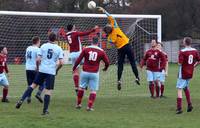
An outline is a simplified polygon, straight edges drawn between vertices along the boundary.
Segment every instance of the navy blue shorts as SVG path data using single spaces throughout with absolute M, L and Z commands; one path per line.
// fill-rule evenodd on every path
M 54 88 L 55 75 L 48 74 L 44 73 L 38 72 L 34 80 L 34 83 L 38 85 L 43 85 L 44 81 L 45 83 L 45 88 L 49 90 L 53 90 Z
M 33 82 L 36 76 L 37 72 L 32 70 L 26 70 L 26 73 L 27 83 L 29 87 Z

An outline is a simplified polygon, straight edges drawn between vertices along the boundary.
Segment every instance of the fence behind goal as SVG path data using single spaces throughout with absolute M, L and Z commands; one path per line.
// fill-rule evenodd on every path
M 40 36 L 42 43 L 48 42 L 48 33 L 53 32 L 57 34 L 59 38 L 57 42 L 63 49 L 66 54 L 66 62 L 68 62 L 68 55 L 69 47 L 66 41 L 63 37 L 63 33 L 66 32 L 66 26 L 69 24 L 75 24 L 78 31 L 85 31 L 90 29 L 97 25 L 102 28 L 108 23 L 107 18 L 104 14 L 83 14 L 61 13 L 51 13 L 29 12 L 20 12 L 0 11 L 0 43 L 6 45 L 9 51 L 8 62 L 11 64 L 24 64 L 25 60 L 24 56 L 25 54 L 25 50 L 28 46 L 32 44 L 31 39 L 34 36 Z M 127 35 L 130 39 L 130 42 L 134 51 L 135 59 L 139 62 L 144 53 L 144 44 L 150 42 L 152 38 L 157 37 L 160 42 L 161 38 L 161 16 L 157 15 L 113 15 L 116 19 L 120 27 Z M 110 70 L 106 73 L 102 75 L 101 83 L 103 89 L 104 87 L 108 90 L 115 87 L 116 83 L 117 73 L 117 51 L 115 47 L 106 40 L 106 36 L 100 28 L 96 33 L 81 38 L 82 46 L 86 46 L 90 44 L 94 36 L 99 36 L 100 40 L 99 46 L 105 50 L 108 55 L 111 62 Z M 128 86 L 133 85 L 134 77 L 131 70 L 127 60 L 126 62 L 123 74 L 123 84 Z

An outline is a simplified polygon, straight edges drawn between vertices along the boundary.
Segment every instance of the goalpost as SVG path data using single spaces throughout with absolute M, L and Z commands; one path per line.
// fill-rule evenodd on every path
M 92 28 L 97 24 L 101 29 L 108 23 L 106 15 L 102 14 L 92 14 L 70 13 L 56 13 L 34 12 L 27 12 L 5 11 L 0 11 L 0 44 L 3 44 L 7 46 L 9 51 L 9 55 L 8 62 L 14 64 L 23 64 L 25 59 L 24 56 L 26 47 L 31 45 L 31 38 L 34 36 L 40 36 L 42 44 L 43 43 L 48 41 L 48 32 L 55 32 L 59 37 L 58 44 L 62 47 L 65 52 L 65 63 L 71 63 L 68 61 L 69 47 L 66 41 L 63 37 L 63 33 L 66 29 L 67 24 L 75 24 L 77 29 L 81 31 L 85 31 Z M 138 15 L 116 14 L 111 15 L 115 17 L 120 27 L 127 35 L 130 39 L 130 42 L 132 45 L 137 62 L 139 62 L 143 55 L 145 47 L 145 43 L 150 43 L 151 39 L 157 37 L 158 41 L 161 41 L 161 15 Z M 99 36 L 100 40 L 99 46 L 105 50 L 108 55 L 111 62 L 111 66 L 108 72 L 102 75 L 102 81 L 101 79 L 102 89 L 107 85 L 106 90 L 109 90 L 109 88 L 115 88 L 117 75 L 116 72 L 117 69 L 115 65 L 117 64 L 117 52 L 115 47 L 106 41 L 106 36 L 100 28 L 96 33 L 90 35 L 82 38 L 81 39 L 83 46 L 89 45 L 92 40 L 93 36 Z M 129 86 L 133 86 L 134 76 L 131 70 L 130 65 L 126 62 L 128 66 L 125 65 L 124 70 L 122 77 L 123 84 Z

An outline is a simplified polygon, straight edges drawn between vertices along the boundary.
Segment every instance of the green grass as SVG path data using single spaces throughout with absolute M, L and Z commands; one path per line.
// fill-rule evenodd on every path
M 186 113 L 186 101 L 183 102 L 184 108 L 184 113 L 181 115 L 175 115 L 176 103 L 176 87 L 175 89 L 178 67 L 175 65 L 170 65 L 169 77 L 167 78 L 165 95 L 168 97 L 165 99 L 150 99 L 144 71 L 141 73 L 142 77 L 142 86 L 138 86 L 133 83 L 134 78 L 131 72 L 130 66 L 126 66 L 123 77 L 123 85 L 122 91 L 118 92 L 116 89 L 116 67 L 114 66 L 110 67 L 109 71 L 105 73 L 101 73 L 101 87 L 98 93 L 94 112 L 87 112 L 85 109 L 87 102 L 88 92 L 84 98 L 83 107 L 80 111 L 74 108 L 75 104 L 75 98 L 73 88 L 73 83 L 71 77 L 71 66 L 65 66 L 59 73 L 56 79 L 54 94 L 53 94 L 49 110 L 51 115 L 42 118 L 41 114 L 43 105 L 38 102 L 34 97 L 31 104 L 24 103 L 20 110 L 15 110 L 15 103 L 21 95 L 26 87 L 24 65 L 10 65 L 11 74 L 10 75 L 10 90 L 9 94 L 11 103 L 7 104 L 0 103 L 0 128 L 72 128 L 198 128 L 200 124 L 199 120 L 200 112 L 200 97 L 199 88 L 200 80 L 198 75 L 199 69 L 196 72 L 195 78 L 191 82 L 191 94 L 194 107 L 194 111 L 191 113 Z

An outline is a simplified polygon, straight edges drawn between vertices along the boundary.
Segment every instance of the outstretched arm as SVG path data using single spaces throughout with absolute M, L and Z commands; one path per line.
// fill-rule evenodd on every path
M 106 14 L 108 18 L 109 22 L 109 24 L 113 25 L 111 26 L 115 28 L 119 26 L 118 25 L 114 17 L 112 15 L 111 17 L 111 13 L 110 15 L 104 8 L 101 7 L 98 7 L 98 10 L 101 12 Z
M 95 32 L 95 30 L 99 27 L 97 26 L 96 26 L 90 30 L 83 32 L 77 32 L 77 36 L 85 36 L 90 34 L 91 33 Z

